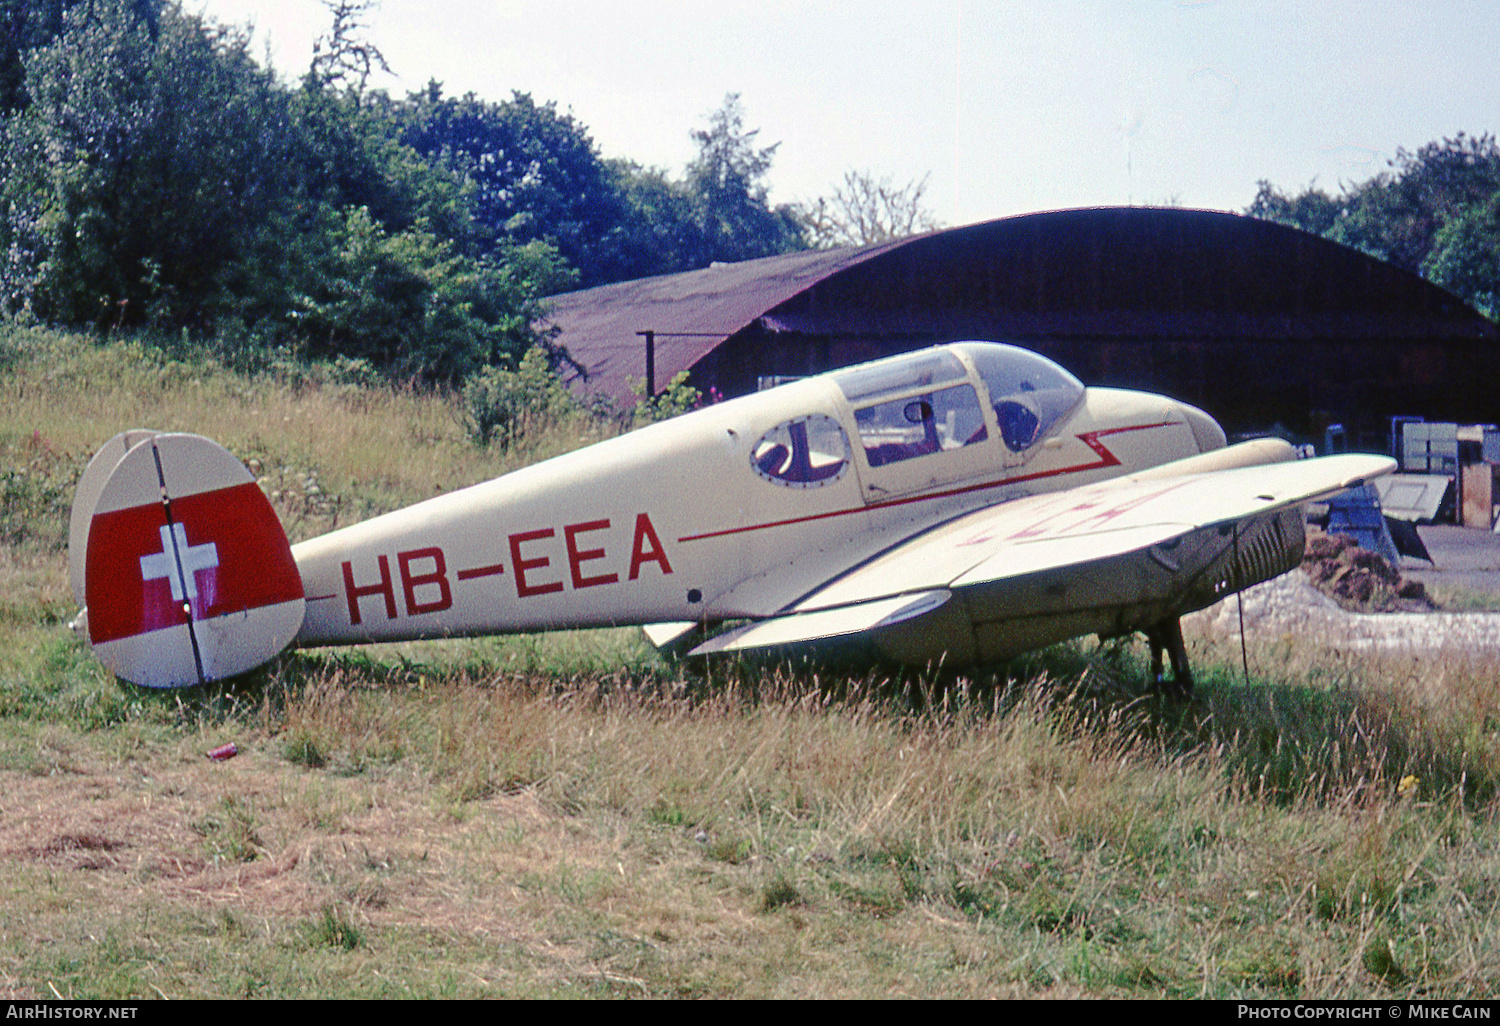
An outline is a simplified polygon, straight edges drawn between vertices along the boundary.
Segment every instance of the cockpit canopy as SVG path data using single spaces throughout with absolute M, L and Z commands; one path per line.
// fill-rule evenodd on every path
M 896 422 L 888 410 L 904 396 L 926 395 L 930 412 L 902 405 L 901 416 L 911 424 L 919 423 L 912 412 L 928 412 L 935 421 L 928 433 L 927 445 L 935 445 L 931 435 L 943 436 L 943 416 L 947 418 L 948 436 L 935 444 L 945 450 L 983 441 L 985 429 L 970 382 L 969 372 L 959 353 L 975 368 L 994 409 L 1003 443 L 1013 452 L 1022 453 L 1047 434 L 1052 426 L 1075 407 L 1085 391 L 1082 383 L 1055 363 L 1033 352 L 999 343 L 963 342 L 951 346 L 905 354 L 833 376 L 844 395 L 856 407 L 863 434 L 865 421 Z M 888 397 L 886 402 L 872 405 L 864 401 L 877 396 Z
M 1033 352 L 997 343 L 967 342 L 905 354 L 831 375 L 832 379 L 854 410 L 854 423 L 867 465 L 876 468 L 935 453 L 977 446 L 990 440 L 992 422 L 1009 452 L 1023 455 L 1079 403 L 1085 387 L 1067 371 Z M 759 440 L 750 458 L 756 473 L 777 483 L 798 488 L 818 487 L 841 478 L 851 451 L 840 424 L 825 415 L 810 413 L 778 425 Z M 988 402 L 996 420 L 990 422 L 983 409 Z

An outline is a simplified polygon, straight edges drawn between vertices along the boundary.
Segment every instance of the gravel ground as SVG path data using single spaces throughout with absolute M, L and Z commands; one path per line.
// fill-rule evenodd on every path
M 1500 651 L 1500 613 L 1389 613 L 1363 614 L 1347 612 L 1313 587 L 1303 572 L 1297 570 L 1243 592 L 1246 636 L 1276 636 L 1294 632 L 1346 651 L 1435 651 L 1439 650 Z M 1214 634 L 1237 636 L 1240 617 L 1234 597 L 1184 619 L 1184 623 Z

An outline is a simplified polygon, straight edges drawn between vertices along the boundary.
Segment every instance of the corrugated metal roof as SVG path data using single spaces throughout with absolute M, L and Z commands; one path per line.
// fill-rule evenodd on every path
M 561 330 L 559 340 L 586 369 L 588 389 L 622 397 L 630 395 L 629 382 L 645 378 L 645 343 L 639 332 L 654 331 L 657 388 L 776 306 L 826 278 L 912 241 L 904 239 L 862 247 L 798 252 L 609 285 L 552 297 L 549 321 Z

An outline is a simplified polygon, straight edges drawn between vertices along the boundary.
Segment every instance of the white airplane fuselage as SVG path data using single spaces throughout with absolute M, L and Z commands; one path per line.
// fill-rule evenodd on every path
M 1033 494 L 1075 488 L 1222 448 L 1225 435 L 1205 413 L 1164 397 L 1113 389 L 1079 387 L 1076 399 L 1028 444 L 1009 445 L 1016 427 L 1002 423 L 1002 397 L 991 395 L 969 347 L 954 347 L 967 376 L 932 383 L 898 380 L 888 389 L 823 375 L 710 407 L 293 546 L 308 605 L 297 643 L 306 646 L 673 621 L 715 621 L 772 616 L 843 571 L 959 514 Z M 804 451 L 810 429 L 836 445 L 841 430 L 846 451 L 787 456 L 777 440 L 800 439 Z M 972 388 L 979 408 L 939 409 L 966 387 Z M 903 439 L 924 430 L 935 448 L 916 457 Z M 880 426 L 874 418 L 884 409 L 903 410 L 910 425 Z

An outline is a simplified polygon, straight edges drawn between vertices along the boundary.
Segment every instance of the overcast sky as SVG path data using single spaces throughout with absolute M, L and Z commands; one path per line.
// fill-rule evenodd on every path
M 762 144 L 780 143 L 770 177 L 774 202 L 804 200 L 828 193 L 851 167 L 904 182 L 930 174 L 927 199 L 938 218 L 953 225 L 1044 209 L 1132 203 L 1243 210 L 1263 177 L 1290 191 L 1314 182 L 1331 191 L 1379 172 L 1396 151 L 1462 132 L 1474 135 L 1500 130 L 1500 11 L 1490 2 L 1346 0 L 1100 0 L 629 0 L 385 0 L 372 12 L 370 36 L 395 72 L 370 83 L 398 94 L 437 78 L 448 92 L 499 100 L 518 90 L 570 112 L 588 128 L 602 153 L 678 172 L 694 152 L 689 132 L 735 91 Z M 331 22 L 320 0 L 186 0 L 186 7 L 227 23 L 254 25 L 256 46 L 288 80 L 306 70 L 313 41 Z

